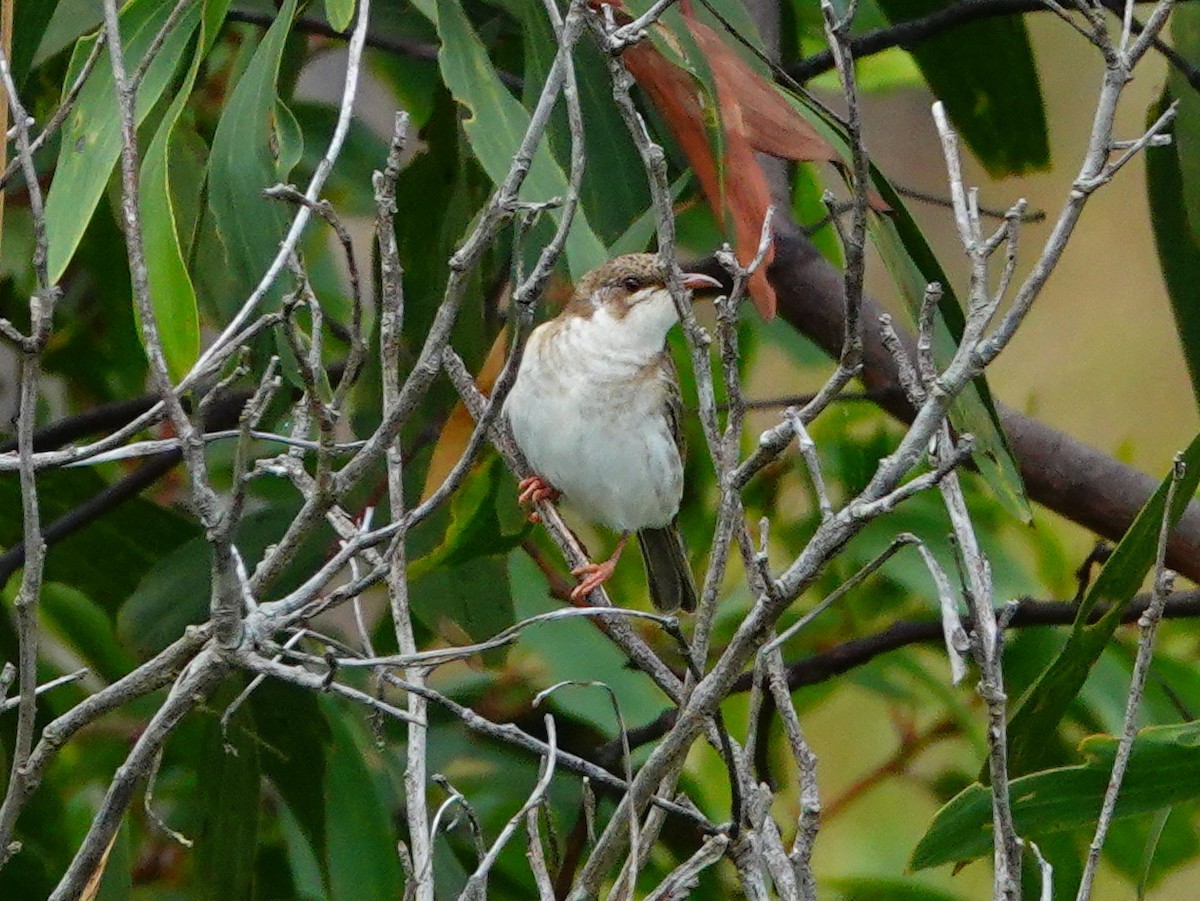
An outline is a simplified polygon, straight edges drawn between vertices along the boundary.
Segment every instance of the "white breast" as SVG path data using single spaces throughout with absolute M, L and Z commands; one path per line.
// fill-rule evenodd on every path
M 653 362 L 643 354 L 618 353 L 596 333 L 607 326 L 602 319 L 596 318 L 550 322 L 536 330 L 529 340 L 519 374 L 505 406 L 516 441 L 536 473 L 560 490 L 568 503 L 589 518 L 621 532 L 667 525 L 677 513 L 682 492 L 682 464 L 667 416 L 667 384 L 661 378 L 646 378 L 647 366 Z

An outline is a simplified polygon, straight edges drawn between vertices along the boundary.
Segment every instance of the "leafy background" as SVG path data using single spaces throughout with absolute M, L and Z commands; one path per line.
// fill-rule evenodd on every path
M 110 855 L 100 898 L 396 898 L 402 880 L 393 849 L 402 786 L 403 732 L 342 704 L 267 683 L 220 733 L 216 718 L 240 686 L 230 684 L 170 740 L 154 798 L 158 815 L 196 843 L 182 850 L 134 806 Z M 221 323 L 268 256 L 284 210 L 253 198 L 259 185 L 308 176 L 331 129 L 341 46 L 220 21 L 228 3 L 205 3 L 207 54 L 197 54 L 193 37 L 163 49 L 174 69 L 148 77 L 142 148 L 161 134 L 170 155 L 143 210 L 173 223 L 178 246 L 161 247 L 161 271 L 178 289 L 157 293 L 172 303 L 175 366 L 194 358 L 197 334 L 186 323 Z M 933 815 L 973 779 L 983 755 L 980 712 L 971 694 L 947 688 L 947 665 L 937 649 L 912 648 L 886 655 L 836 681 L 798 691 L 796 701 L 817 755 L 827 816 L 814 862 L 825 889 L 846 898 L 980 898 L 990 880 L 985 863 L 950 872 L 981 832 L 968 803 Z M 1176 281 L 1177 328 L 1155 249 L 1143 170 L 1134 166 L 1092 202 L 1070 252 L 1022 332 L 989 375 L 994 394 L 1158 475 L 1198 431 L 1186 361 L 1200 345 L 1189 326 L 1187 246 L 1163 254 L 1185 274 Z M 326 194 L 348 215 L 371 216 L 370 171 L 381 164 L 391 108 L 400 103 L 412 113 L 424 146 L 401 174 L 398 237 L 405 265 L 409 339 L 422 335 L 445 280 L 444 261 L 508 160 L 496 136 L 513 132 L 532 97 L 510 93 L 490 67 L 534 80 L 547 67 L 545 22 L 520 3 L 379 4 L 374 31 L 459 48 L 442 62 L 371 51 L 369 95 Z M 941 94 L 975 155 L 967 172 L 997 207 L 1022 194 L 1035 208 L 1056 209 L 1084 143 L 1100 67 L 1093 50 L 1049 16 L 1028 16 L 1029 43 L 1013 20 L 964 31 L 909 56 L 897 50 L 866 61 L 868 146 L 881 169 L 896 181 L 940 193 L 944 178 L 928 112 L 930 86 Z M 55 650 L 42 662 L 47 678 L 81 661 L 94 683 L 112 680 L 204 616 L 207 561 L 197 529 L 173 507 L 179 485 L 169 480 L 53 549 L 42 613 Z M 64 387 L 46 402 L 43 420 L 141 392 L 144 378 L 113 207 L 112 162 L 70 152 L 108 129 L 100 88 L 59 142 L 37 160 L 66 206 L 55 222 L 79 243 L 73 258 L 60 250 L 66 295 L 47 365 Z M 552 608 L 544 578 L 518 545 L 547 543 L 513 513 L 511 480 L 487 461 L 440 519 L 413 540 L 422 643 L 490 635 L 514 618 Z M 537 728 L 532 694 L 561 679 L 603 679 L 617 691 L 626 720 L 641 725 L 662 710 L 661 696 L 584 622 L 533 629 L 509 652 L 438 672 L 437 687 L 491 717 Z M 24 850 L 0 874 L 2 896 L 44 897 L 85 829 L 109 775 L 152 706 L 149 702 L 107 719 L 80 736 L 56 762 L 20 824 Z M 1123 896 L 1145 879 L 1160 898 L 1189 897 L 1200 869 L 1194 794 L 1148 797 L 1149 806 L 1114 827 L 1101 891 Z M 968 484 L 996 571 L 998 595 L 1068 598 L 1091 537 L 1040 509 L 1030 530 L 1005 513 L 978 478 Z M 577 228 L 567 267 L 576 274 L 625 236 L 646 204 L 638 167 L 607 104 L 601 65 L 584 52 L 593 166 L 583 192 L 589 232 Z M 75 41 L 99 19 L 93 0 L 18 1 L 14 66 L 28 105 L 42 121 L 89 47 Z M 535 777 L 535 763 L 434 718 L 430 765 L 473 800 L 490 835 L 517 808 Z M 1075 769 L 1034 774 L 1060 798 L 1065 781 L 1093 778 L 1106 749 L 1098 734 L 1118 728 L 1132 656 L 1125 638 L 1106 651 L 1068 711 L 1052 761 Z M 930 586 L 916 560 L 902 556 L 784 651 L 790 660 L 931 609 Z M 1158 727 L 1141 753 L 1177 775 L 1194 765 L 1194 732 L 1175 724 L 1199 717 L 1194 625 L 1171 623 L 1145 717 Z M 869 405 L 847 403 L 827 416 L 814 433 L 837 491 L 857 487 L 900 432 Z M 828 363 L 784 325 L 748 319 L 742 340 L 753 394 L 765 397 L 819 385 Z M 751 513 L 771 512 L 780 553 L 798 548 L 811 527 L 814 506 L 804 476 L 785 467 L 752 489 Z M 931 496 L 862 534 L 822 581 L 829 590 L 903 529 L 929 537 L 949 563 L 943 512 Z M 1151 173 L 1183 188 L 1155 192 L 1157 221 L 1187 222 L 1198 202 L 1190 130 L 1200 118 L 1185 102 L 1179 146 L 1150 157 Z M 31 283 L 27 209 L 10 195 L 0 252 L 0 313 L 18 320 Z M 585 750 L 615 736 L 610 706 L 601 692 L 562 690 L 550 702 L 566 743 Z M 1013 637 L 1005 670 L 1015 699 L 1062 646 L 1066 630 L 1038 629 Z M 257 510 L 244 525 L 238 546 L 252 560 L 286 525 L 295 503 L 274 485 L 257 482 Z M 124 472 L 114 463 L 93 472 L 55 473 L 40 481 L 44 514 L 64 512 Z M 303 247 L 323 304 L 345 318 L 343 274 L 325 233 L 313 227 Z M 1154 59 L 1125 98 L 1120 131 L 1134 136 L 1164 88 L 1188 96 Z M 1067 878 L 1090 826 L 1061 807 L 1040 844 Z M 952 278 L 964 270 L 947 213 L 911 203 L 918 224 Z M 702 459 L 692 458 L 683 523 L 699 548 L 714 503 Z M 729 805 L 720 761 L 698 747 L 685 779 L 716 812 Z M 686 183 L 680 233 L 694 253 L 710 250 L 722 232 Z M 470 870 L 469 840 L 459 828 L 437 841 L 441 888 L 449 895 Z M 785 57 L 817 49 L 820 31 L 809 2 L 786 4 Z M 477 367 L 495 335 L 494 313 L 482 305 L 462 322 L 455 346 Z M 863 3 L 861 28 L 909 18 L 939 6 L 926 0 Z M 519 847 L 505 854 L 491 890 L 495 898 L 530 896 Z M 16 479 L 0 478 L 0 545 L 20 540 Z M 564 776 L 552 790 L 558 829 L 567 834 L 579 813 L 578 783 Z M 560 179 L 565 147 L 561 121 L 538 171 L 550 194 Z M 795 811 L 795 787 L 778 746 L 772 748 L 780 811 Z M 881 261 L 872 257 L 870 288 L 900 313 L 904 305 Z M 748 600 L 732 585 L 717 626 L 717 641 L 731 634 Z M 650 866 L 648 881 L 691 850 L 686 838 L 670 838 Z M 300 14 L 345 26 L 352 4 L 305 5 Z M 485 266 L 474 296 L 485 297 L 507 270 L 501 252 Z M 638 567 L 624 566 L 615 585 L 619 598 L 642 598 Z M 708 873 L 694 897 L 727 895 L 729 873 Z M 328 552 L 324 534 L 298 556 L 291 579 Z M 46 697 L 50 716 L 84 696 L 71 686 Z M 140 0 L 126 11 L 160 21 L 171 4 Z M 1181 10 L 1173 39 L 1192 50 L 1190 11 Z M 12 622 L 0 619 L 0 659 L 14 657 Z M 746 729 L 743 698 L 725 709 L 734 731 Z M 369 427 L 373 410 L 368 377 L 356 425 Z M 412 493 L 419 493 L 429 447 L 412 468 Z M 457 67 L 472 46 L 483 66 L 468 72 Z M 430 407 L 431 420 L 450 409 L 446 392 Z M 233 10 L 275 14 L 273 5 L 246 3 Z M 477 118 L 460 123 L 458 98 Z M 748 433 L 775 420 L 759 413 Z M 939 864 L 912 876 L 909 864 Z M 277 153 L 265 149 L 270 121 Z M 11 716 L 0 722 L 11 748 Z

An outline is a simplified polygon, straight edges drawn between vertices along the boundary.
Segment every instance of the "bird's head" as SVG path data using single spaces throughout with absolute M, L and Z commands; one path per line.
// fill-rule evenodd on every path
M 619 256 L 591 271 L 578 282 L 574 296 L 566 312 L 589 320 L 622 343 L 647 347 L 655 352 L 661 349 L 666 334 L 678 319 L 677 312 L 667 287 L 665 275 L 657 255 L 640 253 Z M 684 288 L 697 292 L 721 291 L 721 283 L 708 275 L 685 272 L 682 279 Z

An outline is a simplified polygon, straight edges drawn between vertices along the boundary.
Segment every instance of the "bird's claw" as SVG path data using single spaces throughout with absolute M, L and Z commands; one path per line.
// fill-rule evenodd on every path
M 572 602 L 581 603 L 591 592 L 609 579 L 615 570 L 616 559 L 610 559 L 600 563 L 588 563 L 572 569 L 572 575 L 584 577 L 579 584 L 571 593 Z
M 539 476 L 531 476 L 520 481 L 518 486 L 520 493 L 518 499 L 520 505 L 535 505 L 543 501 L 554 502 L 558 500 L 561 495 L 559 491 Z M 541 516 L 534 510 L 527 515 L 530 522 L 540 522 Z

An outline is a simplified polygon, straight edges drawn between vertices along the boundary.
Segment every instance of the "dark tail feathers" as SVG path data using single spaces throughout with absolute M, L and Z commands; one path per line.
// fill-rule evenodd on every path
M 680 608 L 689 612 L 695 610 L 697 603 L 697 594 L 681 537 L 676 526 L 673 524 L 665 528 L 639 530 L 637 535 L 647 574 L 652 602 L 659 611 L 669 612 Z

